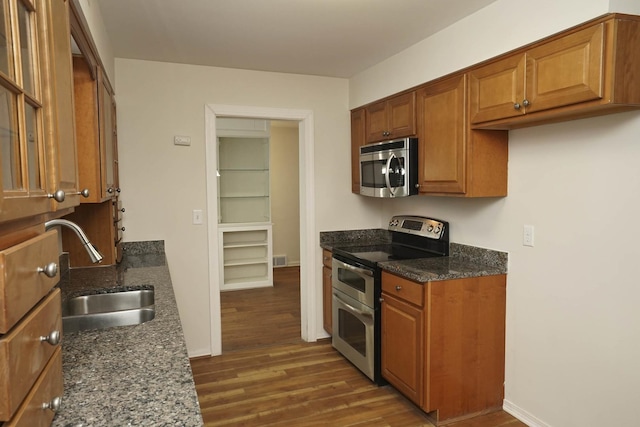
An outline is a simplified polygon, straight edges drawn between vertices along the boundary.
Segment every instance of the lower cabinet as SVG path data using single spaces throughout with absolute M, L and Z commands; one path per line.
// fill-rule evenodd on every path
M 428 414 L 438 424 L 471 417 L 480 413 L 501 409 L 504 394 L 505 309 L 506 305 L 506 275 L 500 275 L 417 283 L 383 271 L 382 278 L 382 375 L 391 384 Z
M 333 335 L 332 326 L 332 252 L 325 249 L 324 248 L 322 257 L 323 259 L 323 265 L 322 269 L 323 277 L 322 284 L 323 282 L 323 326 L 326 332 Z

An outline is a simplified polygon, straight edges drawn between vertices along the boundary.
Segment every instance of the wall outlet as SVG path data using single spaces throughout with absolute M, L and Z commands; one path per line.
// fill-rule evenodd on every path
M 174 145 L 190 146 L 191 142 L 191 140 L 189 136 L 174 136 Z
M 534 226 L 532 225 L 524 225 L 523 228 L 523 246 L 528 246 L 533 247 L 534 245 Z

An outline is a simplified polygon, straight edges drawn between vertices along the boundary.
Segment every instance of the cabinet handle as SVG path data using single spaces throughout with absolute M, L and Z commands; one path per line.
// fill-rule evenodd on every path
M 125 212 L 125 208 L 121 208 L 120 210 L 123 214 Z
M 116 192 L 119 193 L 121 192 L 121 190 L 118 186 L 118 188 L 116 188 Z
M 42 406 L 43 409 L 49 409 L 54 413 L 60 410 L 62 399 L 61 397 L 55 397 L 49 402 L 43 403 Z
M 66 194 L 65 194 L 64 190 L 58 190 L 51 194 L 47 194 L 48 199 L 49 198 L 53 198 L 56 201 L 60 203 L 64 201 L 65 199 Z
M 111 187 L 110 187 L 107 189 L 107 193 L 112 194 L 114 191 L 115 190 Z
M 87 198 L 90 196 L 90 192 L 88 188 L 86 188 L 78 192 L 72 194 L 76 195 L 80 195 L 85 198 Z
M 396 291 L 398 291 L 402 290 L 402 286 L 398 285 L 396 285 L 395 288 Z
M 43 267 L 38 267 L 37 270 L 38 273 L 44 273 L 47 277 L 52 278 L 56 276 L 58 269 L 58 265 L 54 262 L 52 262 Z
M 522 107 L 521 106 L 519 103 L 515 103 L 514 105 L 514 109 L 517 110 L 518 110 Z
M 382 297 L 380 297 L 379 300 L 380 303 L 384 302 L 384 298 Z
M 120 230 L 124 232 L 125 231 L 125 227 L 121 227 Z
M 522 104 L 524 107 L 528 107 L 530 104 L 530 102 L 526 99 L 524 99 L 522 103 Z
M 51 345 L 54 346 L 59 344 L 61 336 L 59 331 L 57 330 L 56 330 L 51 332 L 48 336 L 41 336 L 40 338 L 40 342 L 46 342 Z

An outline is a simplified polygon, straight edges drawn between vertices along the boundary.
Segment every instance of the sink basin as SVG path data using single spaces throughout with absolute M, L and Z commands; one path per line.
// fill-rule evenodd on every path
M 62 306 L 63 326 L 63 332 L 69 332 L 96 329 L 103 329 L 118 326 L 124 326 L 140 324 L 151 320 L 155 317 L 154 290 L 150 289 L 129 290 L 110 293 L 78 296 L 70 299 Z

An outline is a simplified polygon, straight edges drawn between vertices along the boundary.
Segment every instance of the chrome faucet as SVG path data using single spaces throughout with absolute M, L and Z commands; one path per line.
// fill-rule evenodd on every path
M 82 229 L 76 224 L 68 220 L 62 219 L 53 219 L 45 222 L 45 230 L 49 230 L 51 228 L 57 226 L 65 226 L 69 228 L 74 231 L 76 235 L 80 238 L 90 258 L 93 263 L 99 263 L 103 258 L 99 251 L 91 244 L 88 238 Z

